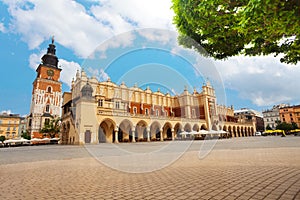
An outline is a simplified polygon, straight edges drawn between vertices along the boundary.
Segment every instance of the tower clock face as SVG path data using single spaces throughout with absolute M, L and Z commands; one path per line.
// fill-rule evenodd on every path
M 47 70 L 47 75 L 49 76 L 53 76 L 54 75 L 54 71 L 50 69 L 51 70 Z

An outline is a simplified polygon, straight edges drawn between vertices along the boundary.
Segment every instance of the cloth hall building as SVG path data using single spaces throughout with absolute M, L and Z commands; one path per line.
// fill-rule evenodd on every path
M 181 139 L 181 132 L 189 132 L 203 130 L 223 130 L 227 132 L 227 136 L 231 137 L 254 136 L 255 122 L 240 123 L 234 118 L 234 108 L 218 105 L 214 89 L 208 81 L 202 88 L 201 93 L 195 90 L 191 93 L 186 89 L 179 95 L 174 96 L 160 92 L 160 90 L 153 92 L 149 87 L 144 90 L 136 86 L 128 87 L 123 83 L 118 85 L 108 80 L 100 83 L 95 77 L 89 78 L 83 70 L 81 72 L 77 71 L 76 77 L 72 82 L 71 92 L 65 92 L 63 95 L 61 135 L 62 144 L 82 144 L 91 143 L 95 144 L 104 142 L 113 143 L 123 142 L 158 141 Z

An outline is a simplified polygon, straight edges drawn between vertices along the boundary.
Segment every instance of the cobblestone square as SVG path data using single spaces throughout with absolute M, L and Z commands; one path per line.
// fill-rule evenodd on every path
M 128 173 L 112 169 L 97 160 L 82 146 L 65 146 L 61 145 L 31 146 L 0 149 L 0 183 L 2 190 L 0 194 L 0 199 L 215 199 L 300 199 L 300 137 L 289 136 L 284 138 L 280 137 L 250 137 L 219 140 L 210 153 L 203 159 L 198 158 L 200 146 L 205 141 L 194 141 L 187 151 L 176 161 L 162 169 L 146 173 Z M 121 147 L 129 144 L 132 149 L 139 149 L 164 146 L 167 142 L 157 142 L 149 143 L 143 143 L 117 144 Z M 105 144 L 98 144 L 96 148 L 110 150 Z M 112 155 L 112 157 L 119 158 L 123 155 Z

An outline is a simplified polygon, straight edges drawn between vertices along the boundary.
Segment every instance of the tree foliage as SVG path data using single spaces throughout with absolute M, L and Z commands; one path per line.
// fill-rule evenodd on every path
M 2 142 L 6 140 L 6 137 L 2 135 L 1 137 L 0 135 L 0 141 Z
M 280 122 L 282 123 L 278 123 L 276 127 L 276 129 L 280 130 L 284 130 L 285 132 L 289 132 L 289 131 L 294 129 L 292 124 L 284 122 Z
M 175 13 L 174 21 L 180 34 L 179 39 L 179 43 L 184 46 L 189 48 L 193 48 L 203 53 L 202 47 L 207 51 L 208 55 L 218 59 L 223 59 L 240 54 L 252 56 L 274 54 L 275 56 L 282 55 L 281 62 L 296 64 L 300 59 L 300 0 L 289 0 L 285 1 L 281 0 L 185 0 L 172 0 L 173 3 L 172 7 Z M 197 44 L 194 43 L 186 38 L 192 38 Z
M 266 126 L 266 130 L 272 130 L 272 129 L 269 124 Z
M 22 132 L 21 138 L 22 136 L 25 140 L 26 139 L 30 140 L 31 138 L 30 132 L 29 134 L 26 130 L 23 134 Z
M 52 138 L 54 138 L 56 134 L 58 134 L 60 131 L 60 120 L 61 122 L 60 118 L 55 119 L 51 120 L 47 125 L 46 123 L 42 129 L 41 128 L 41 133 L 45 133 L 43 134 L 48 135 Z
M 298 129 L 299 128 L 297 124 L 298 123 L 292 122 L 292 126 L 293 128 L 291 129 Z

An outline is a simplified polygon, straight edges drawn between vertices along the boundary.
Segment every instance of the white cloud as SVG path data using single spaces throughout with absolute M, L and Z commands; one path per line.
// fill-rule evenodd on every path
M 35 71 L 40 63 L 41 63 L 41 59 L 43 55 L 48 51 L 45 50 L 40 51 L 38 54 L 36 54 L 34 53 L 29 56 L 29 64 L 30 68 L 34 69 Z
M 114 0 L 109 0 L 98 1 L 99 4 L 94 3 L 91 7 L 86 8 L 81 4 L 75 1 L 69 0 L 54 0 L 50 1 L 30 0 L 19 1 L 3 0 L 9 7 L 9 12 L 12 17 L 10 25 L 12 31 L 21 35 L 23 41 L 27 42 L 30 49 L 35 49 L 40 47 L 41 43 L 48 39 L 55 34 L 56 42 L 74 51 L 78 56 L 87 57 L 99 44 L 115 35 L 132 30 L 136 28 L 153 28 L 174 29 L 172 22 L 173 11 L 170 9 L 171 5 L 171 1 L 152 0 L 128 0 L 124 1 Z
M 99 76 L 99 80 L 102 81 L 106 81 L 110 78 L 108 74 L 101 68 L 100 71 Z
M 3 23 L 0 23 L 0 32 L 1 32 L 5 33 L 6 31 L 5 27 Z
M 10 110 L 3 110 L 2 109 L 1 114 L 9 114 L 7 115 L 12 114 L 12 111 Z
M 81 68 L 80 65 L 77 63 L 72 61 L 68 61 L 63 59 L 59 59 L 59 65 L 62 70 L 61 73 L 61 81 L 65 83 L 69 86 L 71 86 L 72 79 L 76 76 L 76 73 L 78 69 L 80 72 Z
M 224 61 L 216 61 L 216 66 L 223 80 L 226 87 L 238 91 L 240 96 L 245 99 L 249 99 L 258 106 L 269 106 L 283 102 L 296 101 L 300 102 L 300 90 L 299 92 L 300 81 L 299 77 L 300 73 L 300 64 L 296 65 L 296 66 L 280 63 L 279 58 L 275 58 L 271 56 L 251 57 L 234 57 Z

